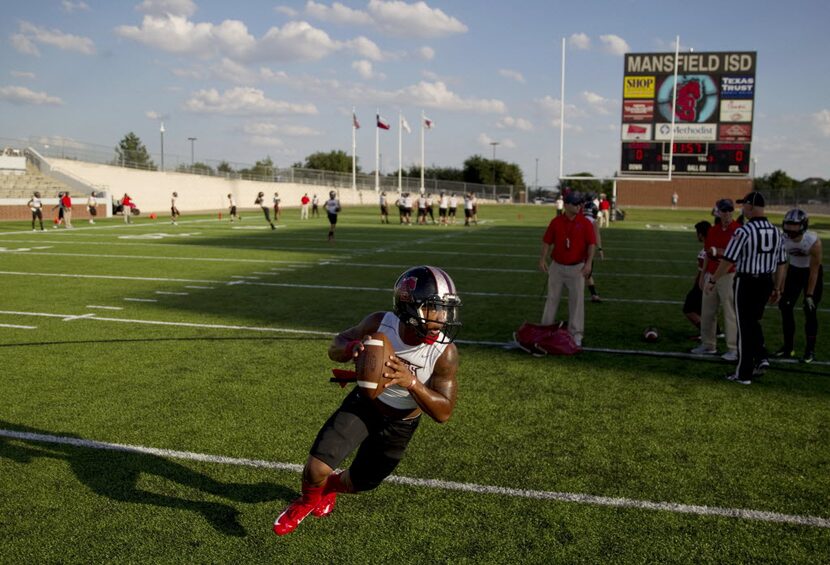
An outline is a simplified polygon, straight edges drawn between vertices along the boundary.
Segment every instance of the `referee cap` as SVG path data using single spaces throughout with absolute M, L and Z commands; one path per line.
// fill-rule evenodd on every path
M 752 191 L 746 195 L 743 199 L 738 199 L 736 203 L 743 204 L 749 204 L 754 207 L 765 207 L 765 199 L 763 195 L 758 191 Z
M 568 204 L 577 205 L 582 204 L 584 198 L 582 194 L 578 191 L 573 190 L 565 194 L 564 199 L 564 203 Z

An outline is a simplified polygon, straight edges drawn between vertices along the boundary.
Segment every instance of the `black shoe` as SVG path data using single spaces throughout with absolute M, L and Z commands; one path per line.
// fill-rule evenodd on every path
M 811 350 L 806 350 L 801 360 L 801 361 L 808 364 L 813 362 L 815 359 L 815 355 L 813 351 Z
M 766 370 L 769 366 L 769 362 L 768 359 L 763 359 L 754 367 L 752 374 L 753 377 L 758 378 L 764 375 Z
M 795 351 L 791 349 L 787 349 L 786 347 L 783 347 L 778 350 L 772 354 L 773 357 L 779 359 L 791 359 L 795 357 Z

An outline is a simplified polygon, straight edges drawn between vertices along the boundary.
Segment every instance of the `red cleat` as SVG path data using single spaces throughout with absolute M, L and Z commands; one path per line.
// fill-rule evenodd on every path
M 322 496 L 318 504 L 311 513 L 316 517 L 321 518 L 327 516 L 333 512 L 335 506 L 337 493 L 335 492 L 331 492 Z
M 288 534 L 295 530 L 300 523 L 320 504 L 320 498 L 313 502 L 309 502 L 307 498 L 303 496 L 295 500 L 279 515 L 274 524 L 273 529 L 274 533 L 280 536 Z

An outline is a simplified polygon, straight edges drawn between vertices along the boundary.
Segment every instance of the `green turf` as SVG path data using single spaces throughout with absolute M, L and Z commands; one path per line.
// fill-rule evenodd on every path
M 279 230 L 266 230 L 261 217 L 248 213 L 241 227 L 207 217 L 185 217 L 179 226 L 143 218 L 128 228 L 118 218 L 77 229 L 32 233 L 25 222 L 0 222 L 0 252 L 1 311 L 0 324 L 37 326 L 34 330 L 0 327 L 0 429 L 301 465 L 318 428 L 346 393 L 328 381 L 328 337 L 372 311 L 390 308 L 392 282 L 408 265 L 436 263 L 452 274 L 464 299 L 459 403 L 447 425 L 424 421 L 395 475 L 500 487 L 751 510 L 830 519 L 830 366 L 775 363 L 761 382 L 745 388 L 722 380 L 730 365 L 722 361 L 587 351 L 573 358 L 539 358 L 479 342 L 507 343 L 522 320 L 539 321 L 545 277 L 536 271 L 541 237 L 553 208 L 538 206 L 481 206 L 480 226 L 382 226 L 372 208 L 347 208 L 341 215 L 336 244 L 327 244 L 325 219 L 299 222 L 289 210 Z M 825 563 L 830 552 L 829 528 L 457 491 L 388 483 L 371 493 L 339 499 L 337 511 L 325 520 L 310 518 L 288 537 L 276 538 L 270 524 L 300 486 L 296 473 L 0 437 L 0 563 L 275 563 L 740 563 Z M 627 219 L 602 232 L 606 258 L 594 269 L 603 304 L 586 304 L 586 347 L 671 353 L 688 351 L 692 329 L 680 309 L 694 277 L 697 246 L 692 225 L 706 215 L 700 211 L 630 210 Z M 780 315 L 771 307 L 763 322 L 770 349 L 780 346 Z M 828 311 L 821 307 L 818 361 L 830 360 Z M 129 320 L 133 322 L 26 316 L 27 312 Z M 647 345 L 639 337 L 646 326 L 657 326 L 661 340 Z M 815 217 L 810 224 L 830 241 L 830 220 Z M 798 310 L 797 348 L 803 349 L 803 321 Z M 254 328 L 303 330 L 311 333 L 261 332 Z M 124 310 L 88 309 L 88 305 L 119 307 Z

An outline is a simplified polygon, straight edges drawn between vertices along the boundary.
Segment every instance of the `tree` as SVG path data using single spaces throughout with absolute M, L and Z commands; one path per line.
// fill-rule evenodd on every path
M 155 165 L 149 155 L 146 148 L 137 135 L 130 131 L 119 143 L 115 149 L 116 155 L 116 164 L 129 168 L 134 168 L 148 170 L 157 170 Z
M 607 184 L 595 178 L 591 173 L 585 172 L 581 172 L 571 176 L 581 177 L 585 177 L 587 180 L 560 180 L 558 187 L 560 192 L 570 189 L 585 193 L 590 193 L 599 194 L 610 189 L 606 188 Z
M 270 156 L 269 156 L 264 159 L 256 162 L 253 168 L 247 169 L 240 169 L 239 172 L 243 179 L 273 179 L 275 171 L 275 166 Z
M 478 154 L 470 157 L 464 162 L 463 177 L 464 182 L 494 185 L 512 185 L 518 188 L 523 188 L 525 185 L 521 169 L 518 165 L 500 160 L 487 159 Z
M 233 169 L 230 164 L 225 161 L 221 161 L 217 167 L 217 172 L 226 175 L 234 172 Z
M 352 157 L 341 150 L 333 150 L 328 152 L 316 152 L 306 157 L 304 167 L 309 169 L 331 171 L 345 173 L 351 173 L 352 169 Z M 357 173 L 361 170 L 359 164 L 356 164 Z
M 425 167 L 424 174 L 425 179 L 433 179 L 463 182 L 464 178 L 464 173 L 462 169 L 450 167 L 438 167 L 434 166 Z M 419 165 L 412 165 L 408 169 L 404 169 L 403 174 L 405 176 L 415 178 L 420 178 L 421 173 L 421 169 Z M 397 171 L 395 171 L 395 176 L 397 175 Z

